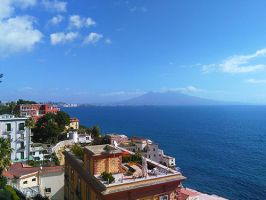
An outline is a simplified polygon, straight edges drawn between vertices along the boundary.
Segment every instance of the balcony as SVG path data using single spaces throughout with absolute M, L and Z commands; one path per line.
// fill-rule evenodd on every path
M 13 130 L 14 129 L 9 129 L 11 130 L 3 130 L 2 133 L 3 135 L 7 135 L 11 133 Z
M 19 129 L 17 133 L 20 134 L 25 132 L 25 129 L 21 129 L 20 131 Z
M 24 137 L 21 137 L 17 138 L 16 142 L 24 142 L 26 138 Z
M 21 146 L 23 147 L 19 147 L 17 150 L 17 152 L 24 152 L 26 148 L 26 146 Z

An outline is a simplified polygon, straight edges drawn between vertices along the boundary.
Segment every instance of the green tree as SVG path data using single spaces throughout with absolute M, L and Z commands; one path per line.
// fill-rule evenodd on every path
M 70 117 L 67 113 L 60 111 L 56 114 L 56 117 L 55 118 L 57 123 L 62 131 L 66 128 L 64 127 L 70 124 Z
M 61 135 L 66 135 L 65 130 L 65 126 L 69 124 L 70 120 L 69 115 L 63 112 L 58 112 L 57 114 L 49 113 L 45 115 L 38 120 L 35 125 L 35 127 L 33 130 L 33 140 L 34 142 L 47 143 L 57 143 L 60 138 L 66 138 Z
M 9 111 L 10 114 L 15 115 L 16 113 L 16 106 L 17 106 L 16 102 L 12 102 L 14 101 L 8 103 Z
M 29 100 L 18 99 L 20 100 L 17 101 L 17 105 L 28 104 L 37 104 L 37 102 Z
M 0 175 L 2 175 L 2 173 L 9 165 L 10 167 L 11 161 L 11 154 L 12 150 L 11 148 L 10 139 L 0 138 Z
M 91 133 L 93 138 L 98 138 L 100 135 L 100 127 L 96 125 L 91 128 Z

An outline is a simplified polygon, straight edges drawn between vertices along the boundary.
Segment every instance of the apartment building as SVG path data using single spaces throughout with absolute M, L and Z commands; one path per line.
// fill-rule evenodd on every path
M 95 145 L 84 147 L 84 155 L 83 160 L 80 160 L 74 153 L 69 150 L 65 150 L 65 199 L 68 200 L 147 200 L 177 200 L 181 186 L 181 182 L 186 179 L 180 172 L 166 167 L 149 159 L 142 157 L 140 162 L 130 162 L 126 161 L 135 154 L 121 147 L 117 147 L 110 145 Z M 108 179 L 104 178 L 104 174 L 109 174 L 112 178 Z
M 23 105 L 18 105 L 17 110 L 18 108 L 20 117 L 31 117 L 35 119 L 36 120 L 44 115 L 48 113 L 56 113 L 61 110 L 57 106 L 50 104 L 21 104 Z
M 12 115 L 6 114 L 4 115 L 0 115 L 0 137 L 7 138 L 11 139 L 11 147 L 13 150 L 11 154 L 11 160 L 14 162 L 18 162 L 28 160 L 29 158 L 30 153 L 31 137 L 29 128 L 25 127 L 25 123 L 27 119 L 27 118 L 16 117 Z

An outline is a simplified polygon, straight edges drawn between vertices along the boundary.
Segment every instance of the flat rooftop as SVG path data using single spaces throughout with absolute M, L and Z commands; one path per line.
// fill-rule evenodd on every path
M 85 149 L 86 149 L 93 155 L 98 156 L 96 155 L 109 154 L 114 154 L 121 153 L 123 152 L 119 149 L 116 149 L 116 148 L 112 146 L 107 144 L 108 145 L 104 144 L 106 145 L 100 145 L 86 146 Z

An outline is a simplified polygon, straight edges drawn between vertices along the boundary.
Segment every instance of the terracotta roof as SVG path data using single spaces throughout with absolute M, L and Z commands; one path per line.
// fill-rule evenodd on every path
M 4 171 L 3 174 L 3 176 L 9 179 L 13 179 L 14 177 L 12 174 L 7 171 Z
M 53 166 L 51 167 L 43 167 L 41 171 L 41 174 L 46 174 L 53 173 L 64 172 L 64 170 L 63 166 Z
M 45 167 L 33 167 L 26 165 L 25 165 L 21 163 L 16 163 L 12 165 L 11 165 L 8 170 L 3 173 L 4 176 L 8 178 L 12 178 L 16 177 L 18 178 L 27 175 L 40 172 L 42 174 L 47 174 L 52 173 L 63 172 L 64 170 L 63 166 L 59 166 Z
M 70 118 L 70 122 L 79 122 L 79 119 L 77 118 Z
M 195 191 L 189 190 L 191 189 L 181 188 L 180 193 L 187 196 L 191 196 L 190 197 L 199 195 L 201 193 L 199 193 Z

